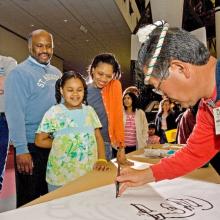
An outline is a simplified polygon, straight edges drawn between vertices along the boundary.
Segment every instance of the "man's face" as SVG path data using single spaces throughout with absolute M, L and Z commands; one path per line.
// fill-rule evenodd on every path
M 29 50 L 32 57 L 36 59 L 39 63 L 43 64 L 47 64 L 50 60 L 52 58 L 53 52 L 53 41 L 52 37 L 49 33 L 45 32 L 39 32 L 41 33 L 37 33 L 32 36 L 32 42 L 30 46 L 29 44 Z
M 181 104 L 182 107 L 186 108 L 192 106 L 194 106 L 196 103 L 200 98 L 197 90 L 196 87 L 195 79 L 192 77 L 188 77 L 183 73 L 177 70 L 170 68 L 169 69 L 169 76 L 165 79 L 161 80 L 152 76 L 149 81 L 149 84 L 153 85 L 157 89 L 160 82 L 160 84 L 159 89 L 162 91 L 165 96 L 170 98 L 172 101 L 176 101 Z

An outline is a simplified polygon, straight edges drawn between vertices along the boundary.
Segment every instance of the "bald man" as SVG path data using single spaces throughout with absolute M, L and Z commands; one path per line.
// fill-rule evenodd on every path
M 16 180 L 17 202 L 17 208 L 48 192 L 45 177 L 46 163 L 47 165 L 48 150 L 43 149 L 36 147 L 34 143 L 35 133 L 44 114 L 51 106 L 55 104 L 55 81 L 61 76 L 61 72 L 55 67 L 50 64 L 54 47 L 52 34 L 40 29 L 32 32 L 29 36 L 28 41 L 28 45 L 30 56 L 11 71 L 6 80 L 5 85 L 5 109 L 8 125 L 10 138 L 15 148 L 16 156 Z

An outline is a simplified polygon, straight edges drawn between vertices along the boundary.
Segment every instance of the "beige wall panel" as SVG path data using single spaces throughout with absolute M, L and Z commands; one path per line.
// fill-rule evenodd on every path
M 26 59 L 29 54 L 28 51 L 27 41 L 7 30 L 1 27 L 0 28 L 0 54 L 6 56 L 10 56 L 17 60 L 18 64 L 19 63 Z M 62 71 L 63 71 L 63 60 L 55 56 L 53 56 L 51 63 Z

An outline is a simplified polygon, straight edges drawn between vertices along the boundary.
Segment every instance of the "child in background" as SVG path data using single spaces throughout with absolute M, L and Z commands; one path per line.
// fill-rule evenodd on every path
M 120 66 L 117 61 L 113 55 L 108 53 L 103 53 L 105 54 L 100 54 L 95 57 L 88 69 L 88 71 L 92 79 L 92 83 L 88 85 L 88 95 L 87 99 L 89 104 L 93 107 L 98 115 L 102 125 L 101 133 L 103 137 L 105 143 L 106 155 L 107 160 L 112 159 L 112 146 L 116 146 L 118 148 L 117 155 L 118 162 L 124 165 L 131 165 L 131 163 L 126 159 L 124 147 L 125 147 L 124 140 L 123 112 L 122 97 L 122 90 L 120 81 L 118 79 L 120 78 L 121 74 Z
M 138 99 L 136 95 L 132 92 L 128 92 L 123 95 L 124 116 L 125 140 L 126 149 L 125 147 L 125 153 L 127 153 L 137 150 L 135 149 L 140 149 L 146 147 L 147 143 L 148 135 L 148 124 L 144 111 L 138 108 Z
M 130 86 L 126 88 L 123 92 L 123 96 L 126 94 L 124 93 L 132 92 L 133 93 L 138 97 L 140 94 L 140 90 L 135 86 Z
M 93 169 L 100 170 L 105 170 L 109 169 L 105 155 L 104 144 L 100 131 L 101 124 L 96 113 L 91 106 L 86 105 L 87 87 L 85 82 L 81 75 L 72 71 L 70 71 L 63 74 L 62 78 L 57 80 L 56 85 L 56 99 L 58 104 L 50 108 L 45 114 L 37 131 L 35 142 L 37 146 L 45 148 L 51 148 L 48 160 L 46 176 L 49 192 L 87 173 Z M 61 103 L 61 96 L 64 100 L 64 104 Z
M 149 134 L 148 138 L 148 142 L 146 143 L 151 144 L 160 144 L 160 137 L 156 135 L 155 136 L 156 129 L 156 125 L 153 123 L 149 123 L 148 130 L 148 136 Z

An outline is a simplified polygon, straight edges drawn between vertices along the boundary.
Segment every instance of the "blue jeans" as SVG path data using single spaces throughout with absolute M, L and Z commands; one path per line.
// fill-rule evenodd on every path
M 1 192 L 3 181 L 3 176 L 5 168 L 6 161 L 8 149 L 8 127 L 5 115 L 4 113 L 0 113 L 0 190 Z

